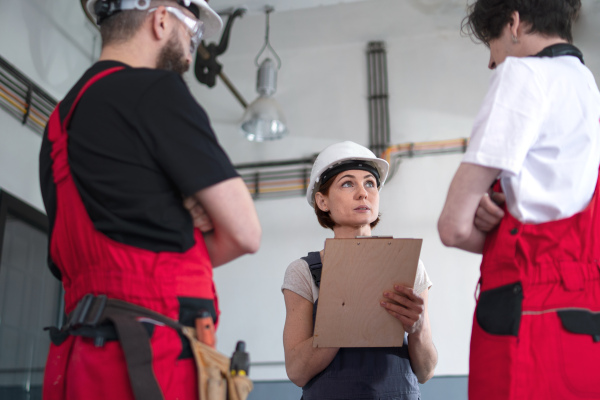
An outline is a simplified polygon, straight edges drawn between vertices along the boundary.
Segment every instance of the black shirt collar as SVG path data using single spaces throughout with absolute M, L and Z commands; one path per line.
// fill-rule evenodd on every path
M 580 60 L 582 64 L 585 64 L 583 59 L 583 55 L 581 51 L 573 45 L 566 43 L 557 43 L 559 44 L 552 45 L 545 48 L 540 52 L 533 56 L 536 57 L 547 57 L 570 56 L 575 56 Z

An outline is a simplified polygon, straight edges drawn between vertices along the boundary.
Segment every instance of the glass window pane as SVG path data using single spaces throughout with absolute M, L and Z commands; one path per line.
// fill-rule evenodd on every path
M 43 328 L 57 323 L 61 285 L 51 274 L 46 265 L 47 243 L 47 234 L 13 215 L 9 214 L 4 225 L 5 230 L 0 261 L 0 393 L 26 393 L 34 389 L 38 393 L 43 379 L 43 372 L 50 342 L 48 334 Z

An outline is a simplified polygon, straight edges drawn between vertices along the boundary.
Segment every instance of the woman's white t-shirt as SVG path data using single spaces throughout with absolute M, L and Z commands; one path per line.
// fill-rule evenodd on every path
M 287 289 L 299 295 L 313 303 L 318 299 L 319 293 L 319 289 L 316 285 L 312 277 L 308 263 L 302 259 L 298 259 L 291 263 L 288 267 L 285 274 L 283 283 L 281 290 Z M 433 285 L 425 269 L 423 262 L 419 260 L 415 281 L 413 288 L 418 295 Z M 391 290 L 393 283 L 390 283 Z

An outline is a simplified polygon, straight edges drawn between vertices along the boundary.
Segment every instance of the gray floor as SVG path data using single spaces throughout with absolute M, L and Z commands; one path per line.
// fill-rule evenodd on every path
M 421 387 L 422 400 L 467 400 L 467 376 L 441 376 L 433 378 L 424 385 L 420 385 Z M 254 389 L 247 400 L 299 400 L 301 396 L 301 389 L 297 387 L 292 383 L 288 381 L 275 381 L 271 382 L 254 382 Z
M 451 377 L 435 377 L 425 384 L 421 386 L 422 400 L 467 400 L 467 376 L 453 376 Z M 271 382 L 254 382 L 254 389 L 247 400 L 299 400 L 301 396 L 301 389 L 297 387 L 289 381 L 275 381 Z M 29 393 L 18 387 L 0 387 L 0 399 L 5 400 L 41 400 L 41 387 L 33 387 Z
M 41 387 L 32 387 L 30 392 L 26 392 L 23 388 L 19 387 L 0 387 L 0 400 L 42 400 Z

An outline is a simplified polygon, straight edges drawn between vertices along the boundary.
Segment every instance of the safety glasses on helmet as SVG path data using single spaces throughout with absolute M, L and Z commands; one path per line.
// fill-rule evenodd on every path
M 183 11 L 175 7 L 165 6 L 165 9 L 183 23 L 191 37 L 191 42 L 190 49 L 192 56 L 196 51 L 202 38 L 204 30 L 204 25 L 203 21 L 195 19 L 186 15 Z M 153 8 L 147 11 L 151 13 L 157 10 L 157 8 Z

